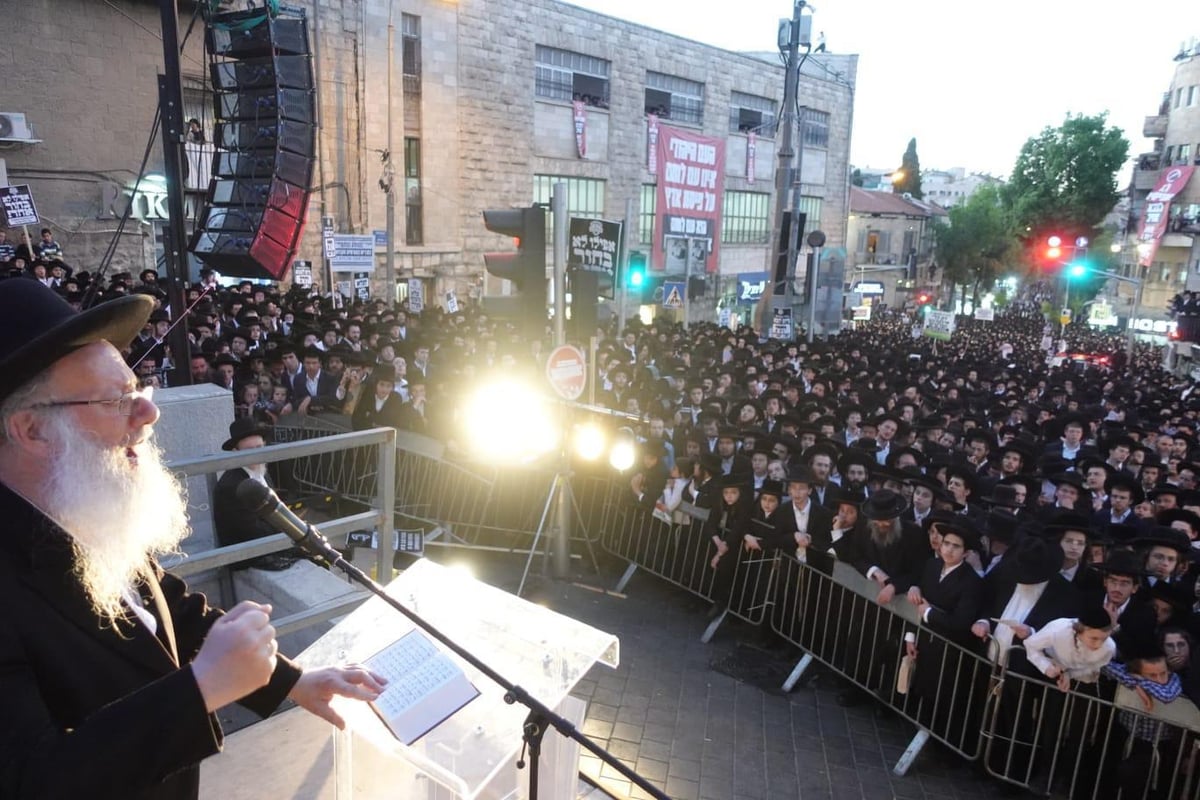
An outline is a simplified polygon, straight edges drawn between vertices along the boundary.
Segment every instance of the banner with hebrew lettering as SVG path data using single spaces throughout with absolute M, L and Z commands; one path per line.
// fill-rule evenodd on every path
M 705 136 L 693 132 L 660 125 L 658 131 L 656 207 L 650 269 L 677 274 L 717 273 L 724 187 L 725 139 Z

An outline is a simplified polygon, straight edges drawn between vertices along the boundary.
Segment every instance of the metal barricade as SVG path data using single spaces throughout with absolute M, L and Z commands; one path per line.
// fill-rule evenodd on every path
M 822 562 L 822 569 L 778 553 L 777 578 L 771 621 L 772 630 L 805 653 L 783 686 L 786 691 L 792 689 L 815 659 L 920 728 L 894 771 L 904 775 L 928 739 L 932 737 L 967 760 L 977 759 L 981 751 L 980 718 L 991 684 L 993 665 L 987 658 L 920 625 L 914 609 L 902 596 L 885 607 L 876 602 L 878 586 L 841 562 Z M 916 637 L 917 658 L 908 687 L 898 686 L 907 632 Z
M 1067 693 L 1040 675 L 1024 659 L 1024 649 L 1016 647 L 998 672 L 986 712 L 982 733 L 984 766 L 989 774 L 1040 795 L 1062 794 L 1078 800 L 1165 798 L 1195 800 L 1200 799 L 1200 714 L 1185 697 L 1168 704 L 1155 703 L 1154 714 L 1147 714 L 1133 691 L 1119 687 L 1113 700 L 1101 696 L 1101 685 L 1075 682 Z

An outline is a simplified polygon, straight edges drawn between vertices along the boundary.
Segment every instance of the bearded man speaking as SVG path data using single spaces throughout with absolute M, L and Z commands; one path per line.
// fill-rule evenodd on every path
M 192 798 L 198 795 L 198 762 L 222 748 L 222 734 L 215 711 L 235 701 L 266 717 L 286 698 L 339 726 L 344 723 L 329 704 L 335 694 L 371 700 L 383 689 L 381 679 L 361 667 L 332 667 L 304 672 L 278 653 L 268 606 L 245 601 L 223 614 L 158 567 L 156 557 L 175 552 L 189 529 L 182 486 L 164 467 L 150 437 L 159 413 L 148 390 L 141 390 L 119 352 L 146 323 L 154 303 L 146 294 L 124 297 L 79 313 L 37 280 L 0 280 L 0 603 L 6 612 L 0 627 L 0 798 Z

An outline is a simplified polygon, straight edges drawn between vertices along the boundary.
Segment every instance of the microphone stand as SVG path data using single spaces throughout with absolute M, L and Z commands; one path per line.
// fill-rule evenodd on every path
M 529 800 L 538 800 L 538 768 L 543 736 L 551 726 L 561 734 L 577 742 L 657 800 L 671 800 L 667 795 L 577 729 L 571 722 L 543 704 L 521 687 L 511 682 L 414 612 L 386 593 L 382 586 L 345 558 L 313 525 L 304 521 L 305 533 L 301 537 L 291 530 L 284 529 L 300 548 L 313 557 L 324 559 L 399 612 L 505 690 L 504 701 L 511 705 L 518 703 L 528 708 L 529 712 L 522 726 L 523 751 L 516 764 L 518 769 L 525 768 L 525 749 L 529 754 Z

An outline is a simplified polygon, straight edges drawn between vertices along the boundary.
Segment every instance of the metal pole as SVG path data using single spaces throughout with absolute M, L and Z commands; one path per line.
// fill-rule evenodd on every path
M 822 247 L 814 247 L 813 252 L 813 261 L 811 273 L 806 277 L 806 283 L 811 280 L 812 284 L 808 288 L 808 304 L 807 343 L 811 344 L 814 340 L 817 289 L 815 281 L 818 274 L 822 251 Z
M 164 244 L 167 290 L 172 317 L 177 321 L 185 312 L 186 306 L 184 289 L 187 277 L 185 252 L 186 222 L 183 181 L 182 149 L 185 133 L 183 116 L 180 53 L 176 0 L 159 0 L 164 58 L 164 73 L 158 77 L 165 179 L 167 186 L 168 224 Z M 189 366 L 190 344 L 187 337 L 188 325 L 174 325 L 167 339 L 174 365 L 169 378 L 171 386 L 191 385 L 192 381 Z
M 1137 316 L 1142 299 L 1143 285 L 1142 280 L 1138 279 L 1136 281 L 1133 303 L 1129 317 L 1127 321 L 1127 351 L 1128 367 L 1132 367 L 1135 343 L 1135 329 L 1133 324 Z
M 801 10 L 806 4 L 805 0 L 796 0 L 794 7 L 787 45 L 783 107 L 780 119 L 781 130 L 776 175 L 776 208 L 773 232 L 771 268 L 772 272 L 770 308 L 780 307 L 780 302 L 776 299 L 774 273 L 781 257 L 785 259 L 785 289 L 783 297 L 783 305 L 790 308 L 792 297 L 791 281 L 787 279 L 793 268 L 787 260 L 790 256 L 791 235 L 788 245 L 781 248 L 780 244 L 789 192 L 793 184 L 793 114 L 795 109 L 798 84 L 797 70 L 799 47 Z M 763 326 L 768 325 L 764 307 Z
M 566 267 L 568 244 L 568 222 L 567 185 L 564 181 L 553 184 L 552 195 L 553 237 L 554 311 L 554 336 L 555 346 L 560 346 L 566 343 L 565 330 L 565 319 Z
M 687 332 L 690 318 L 691 293 L 690 288 L 690 270 L 691 262 L 690 255 L 691 245 L 688 239 L 688 258 L 685 259 L 684 272 L 683 314 L 683 329 Z
M 394 163 L 396 155 L 394 136 L 393 109 L 394 33 L 394 15 L 391 4 L 389 4 L 387 76 L 387 161 L 385 167 L 387 184 L 386 201 L 386 235 L 385 278 L 388 307 L 394 306 L 396 299 L 395 238 L 396 221 L 395 216 L 395 172 Z
M 799 223 L 802 191 L 801 186 L 802 181 L 806 106 L 798 106 L 797 131 L 798 144 L 792 194 L 791 221 L 787 245 L 787 287 L 788 307 L 792 309 L 793 319 L 798 317 L 794 305 L 794 287 L 799 264 L 801 227 Z M 814 276 L 809 274 L 806 265 L 805 278 L 806 297 L 801 299 L 810 306 L 810 320 L 815 320 L 812 310 L 816 298 Z M 807 333 L 807 343 L 813 343 L 813 330 L 811 321 Z M 797 63 L 795 90 L 798 94 L 799 65 Z
M 624 240 L 620 268 L 614 278 L 614 295 L 618 311 L 618 335 L 624 331 L 627 319 L 627 289 L 626 285 L 630 260 L 630 252 L 635 241 L 635 216 L 634 201 L 632 197 L 626 200 L 624 223 Z
M 316 154 L 320 199 L 320 213 L 323 225 L 328 216 L 327 194 L 325 166 L 322 146 L 323 116 L 321 109 L 321 46 L 320 11 L 316 8 L 312 16 L 313 26 L 313 43 L 314 103 L 316 131 Z M 327 289 L 332 289 L 333 284 L 330 259 L 324 255 L 324 247 L 322 247 L 322 271 L 323 281 Z

